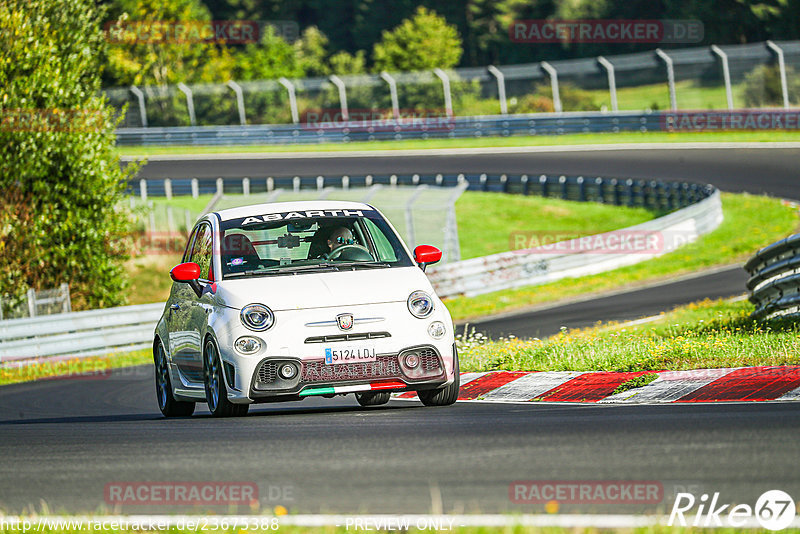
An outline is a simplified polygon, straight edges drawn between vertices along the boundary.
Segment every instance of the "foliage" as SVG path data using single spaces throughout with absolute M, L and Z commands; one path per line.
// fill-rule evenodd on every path
M 327 61 L 327 51 L 328 39 L 316 26 L 311 26 L 303 31 L 301 38 L 293 44 L 296 59 L 305 76 L 325 76 L 330 74 L 330 67 Z
M 293 47 L 275 33 L 274 27 L 267 27 L 263 33 L 259 43 L 252 43 L 245 46 L 244 50 L 236 54 L 236 64 L 233 70 L 233 78 L 239 81 L 271 79 L 276 79 L 282 76 L 289 78 L 299 77 L 303 76 L 304 72 L 298 61 Z
M 760 65 L 746 75 L 744 87 L 744 98 L 746 107 L 783 106 L 783 101 L 780 71 L 778 65 Z M 786 75 L 788 86 L 788 95 L 790 102 L 795 103 L 800 102 L 800 76 L 790 67 L 786 67 Z
M 380 42 L 375 45 L 373 53 L 376 71 L 412 71 L 436 68 L 450 68 L 458 64 L 462 54 L 461 39 L 456 28 L 448 23 L 444 18 L 423 7 L 419 7 L 412 18 L 404 21 L 392 31 L 385 31 Z
M 3 121 L 0 130 L 0 183 L 3 194 L 0 207 L 0 289 L 18 302 L 28 288 L 47 289 L 69 282 L 75 308 L 111 306 L 124 303 L 122 261 L 126 252 L 127 215 L 116 208 L 126 181 L 136 169 L 121 170 L 114 148 L 114 121 L 111 110 L 100 95 L 99 54 L 105 43 L 97 22 L 103 16 L 92 0 L 4 0 L 0 5 L 0 111 Z

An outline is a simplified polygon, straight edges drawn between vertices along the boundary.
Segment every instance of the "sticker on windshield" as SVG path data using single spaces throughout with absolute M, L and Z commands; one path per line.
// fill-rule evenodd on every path
M 245 262 L 244 258 L 233 258 L 229 263 L 229 265 L 234 266 L 240 266 L 244 264 Z
M 316 210 L 296 211 L 280 213 L 274 213 L 248 217 L 244 218 L 240 224 L 242 226 L 267 222 L 273 222 L 287 220 L 311 218 L 350 217 L 367 217 L 378 215 L 374 210 L 362 210 L 332 209 L 330 210 Z

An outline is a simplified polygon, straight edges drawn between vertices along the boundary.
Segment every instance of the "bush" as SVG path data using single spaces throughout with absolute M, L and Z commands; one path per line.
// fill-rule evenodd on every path
M 5 0 L 0 3 L 0 46 L 4 55 L 0 67 L 0 181 L 3 193 L 0 203 L 0 289 L 12 298 L 3 302 L 10 307 L 20 301 L 28 288 L 45 289 L 69 283 L 75 309 L 111 306 L 125 303 L 122 261 L 126 257 L 128 214 L 117 209 L 126 181 L 136 169 L 122 170 L 114 150 L 114 112 L 99 94 L 101 65 L 98 58 L 105 43 L 98 22 L 103 17 L 93 0 Z
M 780 72 L 778 65 L 760 65 L 746 75 L 744 92 L 745 104 L 748 108 L 776 106 L 782 106 L 783 102 Z M 786 72 L 788 87 L 788 94 L 790 102 L 797 103 L 800 99 L 800 75 L 796 74 L 791 67 L 786 67 Z

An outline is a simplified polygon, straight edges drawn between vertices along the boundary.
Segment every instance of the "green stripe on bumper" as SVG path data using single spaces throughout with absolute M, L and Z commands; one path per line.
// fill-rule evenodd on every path
M 326 387 L 324 388 L 315 388 L 303 390 L 299 394 L 300 397 L 307 396 L 317 395 L 334 394 L 335 392 L 335 387 Z

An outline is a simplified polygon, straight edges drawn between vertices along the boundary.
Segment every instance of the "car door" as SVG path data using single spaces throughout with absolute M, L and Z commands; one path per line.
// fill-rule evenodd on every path
M 202 334 L 205 330 L 208 303 L 203 303 L 188 283 L 174 283 L 171 295 L 169 330 L 172 359 L 179 369 L 184 378 L 191 382 L 199 383 L 203 381 L 202 352 Z M 197 226 L 193 234 L 192 244 L 185 261 L 196 263 L 200 266 L 201 281 L 208 282 L 213 278 L 212 270 L 213 234 L 210 224 L 203 222 Z

